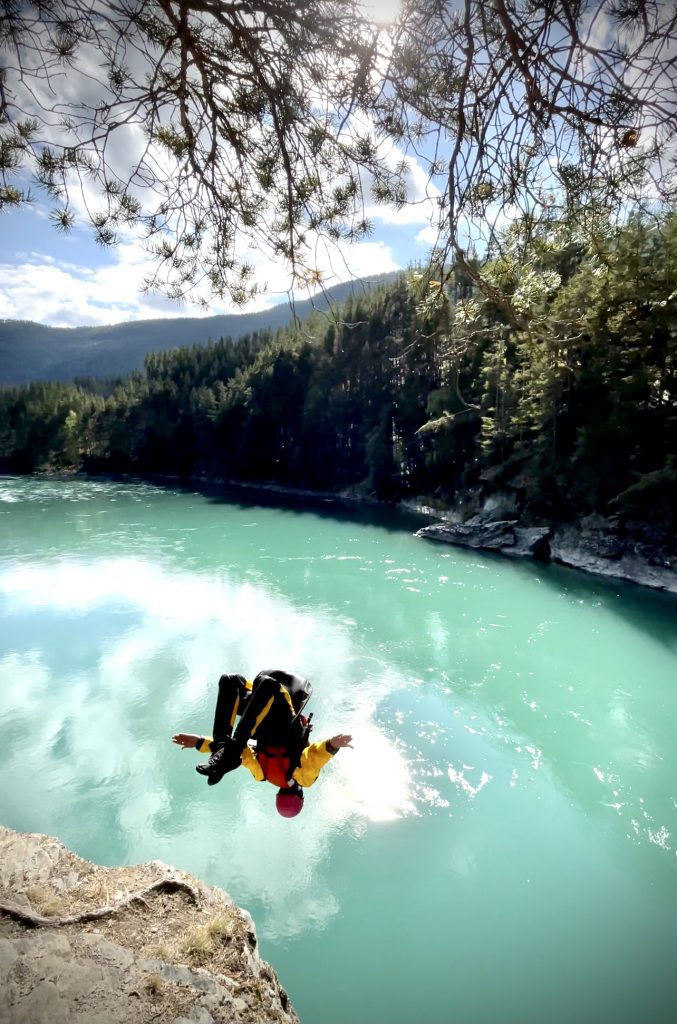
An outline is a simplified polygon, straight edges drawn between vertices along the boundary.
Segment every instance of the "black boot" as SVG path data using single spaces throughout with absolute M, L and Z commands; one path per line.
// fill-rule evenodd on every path
M 209 785 L 215 785 L 222 779 L 225 774 L 239 767 L 241 760 L 241 751 L 231 737 L 214 745 L 214 749 L 207 763 L 197 765 L 196 770 L 199 774 L 207 776 Z

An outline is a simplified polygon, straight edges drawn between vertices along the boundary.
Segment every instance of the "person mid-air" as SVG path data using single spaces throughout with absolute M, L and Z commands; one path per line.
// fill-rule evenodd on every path
M 209 786 L 218 783 L 224 775 L 242 765 L 246 766 L 257 781 L 267 781 L 278 787 L 276 806 L 279 813 L 285 817 L 295 817 L 303 808 L 303 789 L 316 781 L 321 770 L 342 747 L 352 747 L 352 736 L 339 734 L 321 742 L 309 743 L 310 717 L 301 714 L 313 690 L 307 679 L 277 669 L 258 673 L 252 684 L 238 674 L 221 675 L 219 682 L 212 737 L 181 733 L 172 736 L 173 742 L 184 749 L 192 748 L 211 755 L 208 762 L 197 766 L 195 771 L 207 777 Z M 241 718 L 233 733 L 237 716 Z M 254 748 L 248 744 L 253 740 Z

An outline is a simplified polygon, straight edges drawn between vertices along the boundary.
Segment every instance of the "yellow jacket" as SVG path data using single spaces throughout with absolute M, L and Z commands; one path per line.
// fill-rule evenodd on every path
M 333 758 L 334 753 L 328 749 L 328 741 L 322 741 L 308 745 L 302 752 L 299 766 L 292 772 L 292 777 L 301 787 L 308 787 L 314 784 L 318 777 L 322 768 Z M 246 745 L 241 756 L 241 762 L 251 773 L 256 781 L 272 781 L 265 779 L 263 770 L 257 759 L 255 751 Z M 212 738 L 205 737 L 197 748 L 201 753 L 212 753 Z

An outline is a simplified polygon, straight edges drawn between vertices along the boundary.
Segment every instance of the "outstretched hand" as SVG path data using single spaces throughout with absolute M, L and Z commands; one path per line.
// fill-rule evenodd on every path
M 330 738 L 329 743 L 336 749 L 348 747 L 352 748 L 352 735 L 340 734 Z
M 188 734 L 180 733 L 172 736 L 172 742 L 178 745 L 183 749 L 195 749 L 197 742 L 200 738 L 197 734 Z

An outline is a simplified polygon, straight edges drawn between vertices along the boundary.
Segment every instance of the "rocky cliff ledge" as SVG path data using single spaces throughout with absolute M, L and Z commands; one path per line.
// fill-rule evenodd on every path
M 80 859 L 56 839 L 40 835 L 16 833 L 0 826 L 0 1023 L 7 1024 L 211 1024 L 298 1024 L 298 1019 L 273 969 L 258 957 L 256 935 L 251 917 L 237 906 L 222 889 L 207 887 L 189 874 L 171 869 L 158 861 L 132 867 L 102 867 Z
M 647 539 L 620 527 L 617 521 L 594 514 L 580 518 L 576 523 L 524 526 L 520 524 L 519 510 L 509 496 L 498 496 L 487 501 L 469 517 L 464 515 L 464 510 L 440 511 L 411 501 L 405 507 L 437 517 L 439 521 L 417 531 L 416 536 L 461 546 L 492 551 L 511 557 L 530 558 L 544 562 L 550 561 L 595 574 L 627 581 L 677 594 L 677 558 L 673 544 L 669 546 Z

